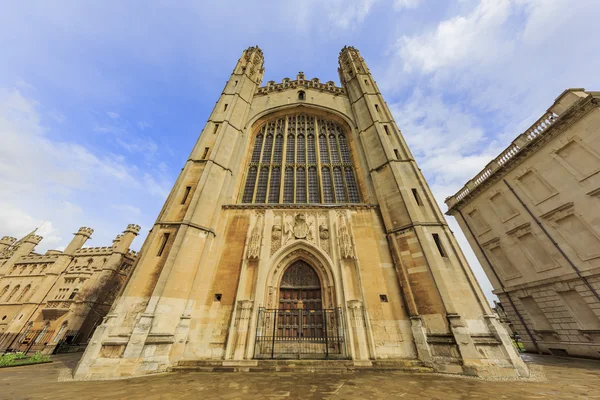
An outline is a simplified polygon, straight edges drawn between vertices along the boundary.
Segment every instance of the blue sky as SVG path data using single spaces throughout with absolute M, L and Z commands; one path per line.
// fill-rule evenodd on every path
M 263 82 L 293 77 L 301 70 L 308 76 L 338 82 L 337 57 L 344 44 L 359 48 L 444 211 L 443 198 L 450 196 L 544 112 L 567 86 L 600 90 L 596 24 L 600 17 L 600 2 L 593 0 L 412 0 L 198 1 L 56 1 L 48 2 L 33 1 L 3 2 L 0 17 L 0 48 L 4 54 L 0 63 L 0 235 L 20 236 L 43 223 L 40 232 L 45 238 L 38 250 L 64 247 L 79 226 L 86 225 L 96 229 L 90 245 L 105 245 L 130 222 L 142 225 L 144 234 L 133 243 L 139 249 L 243 49 L 256 44 L 264 50 L 266 71 Z M 491 288 L 454 221 L 452 226 L 488 296 Z

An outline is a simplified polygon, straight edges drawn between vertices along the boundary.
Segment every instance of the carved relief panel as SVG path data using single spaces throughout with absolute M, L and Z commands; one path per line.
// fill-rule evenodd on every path
M 326 252 L 330 254 L 331 245 L 330 247 L 329 223 L 327 213 L 316 211 L 275 211 L 271 231 L 271 255 L 284 246 L 296 240 L 304 240 L 322 248 Z

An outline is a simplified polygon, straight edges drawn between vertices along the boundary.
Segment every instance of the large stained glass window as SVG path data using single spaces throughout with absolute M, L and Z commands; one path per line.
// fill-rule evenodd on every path
M 306 114 L 297 114 L 273 119 L 265 123 L 258 131 L 255 138 L 242 198 L 242 203 L 326 203 L 357 203 L 361 201 L 356 180 L 356 175 L 348 142 L 347 134 L 337 122 Z

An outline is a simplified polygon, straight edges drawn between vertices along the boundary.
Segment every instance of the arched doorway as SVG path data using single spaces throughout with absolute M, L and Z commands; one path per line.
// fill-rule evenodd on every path
M 286 310 L 294 309 L 317 310 L 322 310 L 322 293 L 321 284 L 318 276 L 314 269 L 307 263 L 302 260 L 298 260 L 288 267 L 283 274 L 280 285 L 279 296 L 279 309 Z
M 259 312 L 255 348 L 255 358 L 306 359 L 346 358 L 343 322 L 340 308 L 328 309 L 323 308 L 325 292 L 319 275 L 308 261 L 301 259 L 295 259 L 284 269 L 278 284 L 277 308 L 260 308 Z

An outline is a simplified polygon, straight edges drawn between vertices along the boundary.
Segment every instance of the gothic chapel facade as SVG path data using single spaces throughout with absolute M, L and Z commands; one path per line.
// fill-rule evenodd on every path
M 339 57 L 341 87 L 299 74 L 296 79 L 260 86 L 264 72 L 262 51 L 256 46 L 244 51 L 140 252 L 133 274 L 122 294 L 94 335 L 75 373 L 77 380 L 132 376 L 202 365 L 253 369 L 277 359 L 345 360 L 351 368 L 367 368 L 373 365 L 421 366 L 442 372 L 487 376 L 528 376 L 528 372 L 488 304 L 361 55 L 352 47 L 343 48 Z

